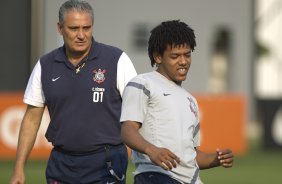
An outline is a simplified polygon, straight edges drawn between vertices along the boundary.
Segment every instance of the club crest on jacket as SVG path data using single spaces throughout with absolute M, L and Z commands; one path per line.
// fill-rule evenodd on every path
M 105 76 L 106 70 L 104 69 L 105 70 L 100 69 L 99 68 L 97 72 L 97 70 L 93 70 L 94 75 L 93 80 L 99 84 L 104 82 L 105 80 Z

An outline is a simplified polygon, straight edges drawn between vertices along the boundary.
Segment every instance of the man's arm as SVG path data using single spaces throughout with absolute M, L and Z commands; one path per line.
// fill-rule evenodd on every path
M 196 148 L 197 153 L 196 160 L 198 164 L 200 169 L 207 169 L 219 166 L 224 166 L 222 167 L 228 168 L 233 166 L 233 156 L 234 158 L 232 151 L 229 149 L 225 149 L 221 150 L 217 149 L 215 153 L 205 153 L 197 149 Z
M 25 178 L 24 173 L 24 168 L 25 164 L 34 145 L 36 138 L 38 130 L 40 126 L 41 121 L 44 110 L 44 107 L 37 107 L 29 105 L 28 105 L 24 116 L 22 121 L 20 130 L 19 135 L 17 151 L 15 167 L 14 168 L 14 172 L 12 177 L 10 181 L 10 184 L 20 184 L 24 183 Z
M 173 153 L 169 150 L 165 148 L 159 148 L 145 140 L 140 134 L 138 130 L 140 127 L 140 123 L 132 121 L 127 121 L 122 123 L 121 133 L 123 141 L 127 145 L 132 149 L 142 153 L 147 154 L 152 162 L 166 170 L 170 170 L 174 167 L 175 168 L 178 162 L 179 164 L 180 160 L 174 153 Z

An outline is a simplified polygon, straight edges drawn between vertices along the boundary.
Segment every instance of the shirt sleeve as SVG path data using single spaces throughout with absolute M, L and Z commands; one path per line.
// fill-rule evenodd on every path
M 150 92 L 144 81 L 137 76 L 130 81 L 125 88 L 123 96 L 122 107 L 122 111 L 121 115 L 120 122 L 129 121 L 135 121 L 141 123 L 143 123 L 146 116 L 148 107 L 148 103 L 150 96 Z
M 40 61 L 38 61 L 33 70 L 28 82 L 25 92 L 23 102 L 29 105 L 32 105 L 38 107 L 44 107 L 45 99 L 44 94 L 42 89 L 41 78 L 41 68 Z
M 200 120 L 199 107 L 197 103 L 197 101 L 194 97 L 193 100 L 195 102 L 197 109 L 197 113 L 196 111 L 197 117 L 197 119 L 195 123 L 195 128 L 193 134 L 194 143 L 194 147 L 196 147 L 200 146 Z
M 128 56 L 125 52 L 123 52 L 119 59 L 117 69 L 117 87 L 122 97 L 123 93 L 125 87 L 130 80 L 137 75 L 137 73 L 132 62 Z

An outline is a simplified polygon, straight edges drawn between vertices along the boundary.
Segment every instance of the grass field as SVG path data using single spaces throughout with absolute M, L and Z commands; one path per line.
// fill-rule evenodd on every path
M 251 141 L 250 144 L 248 154 L 241 156 L 236 156 L 235 159 L 234 166 L 230 169 L 225 169 L 220 167 L 207 170 L 202 170 L 200 175 L 202 179 L 205 184 L 278 184 L 282 183 L 282 151 L 276 150 L 263 150 L 259 141 Z M 46 161 L 29 161 L 26 168 L 26 184 L 45 184 L 45 178 L 44 174 Z M 11 173 L 13 165 L 13 161 L 0 161 L 0 184 L 7 184 L 9 180 Z M 128 168 L 127 177 L 127 183 L 132 184 L 133 182 L 132 172 L 135 167 L 130 163 Z

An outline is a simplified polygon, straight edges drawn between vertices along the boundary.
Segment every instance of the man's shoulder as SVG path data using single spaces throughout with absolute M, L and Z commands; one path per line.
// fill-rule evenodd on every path
M 119 48 L 115 46 L 104 43 L 96 42 L 97 45 L 104 50 L 109 51 L 122 53 L 124 51 Z
M 57 48 L 53 50 L 46 53 L 40 57 L 40 59 L 41 63 L 46 61 L 55 60 L 56 57 L 58 57 L 62 59 L 64 58 L 63 55 L 63 49 L 64 48 L 61 47 Z
M 143 84 L 147 84 L 152 82 L 150 81 L 154 81 L 154 74 L 153 72 L 149 72 L 147 73 L 143 73 L 139 74 L 132 78 L 130 82 L 133 82 Z
M 144 80 L 152 77 L 151 74 L 151 72 L 146 72 L 148 73 L 141 73 L 135 76 L 133 79 L 144 79 Z

